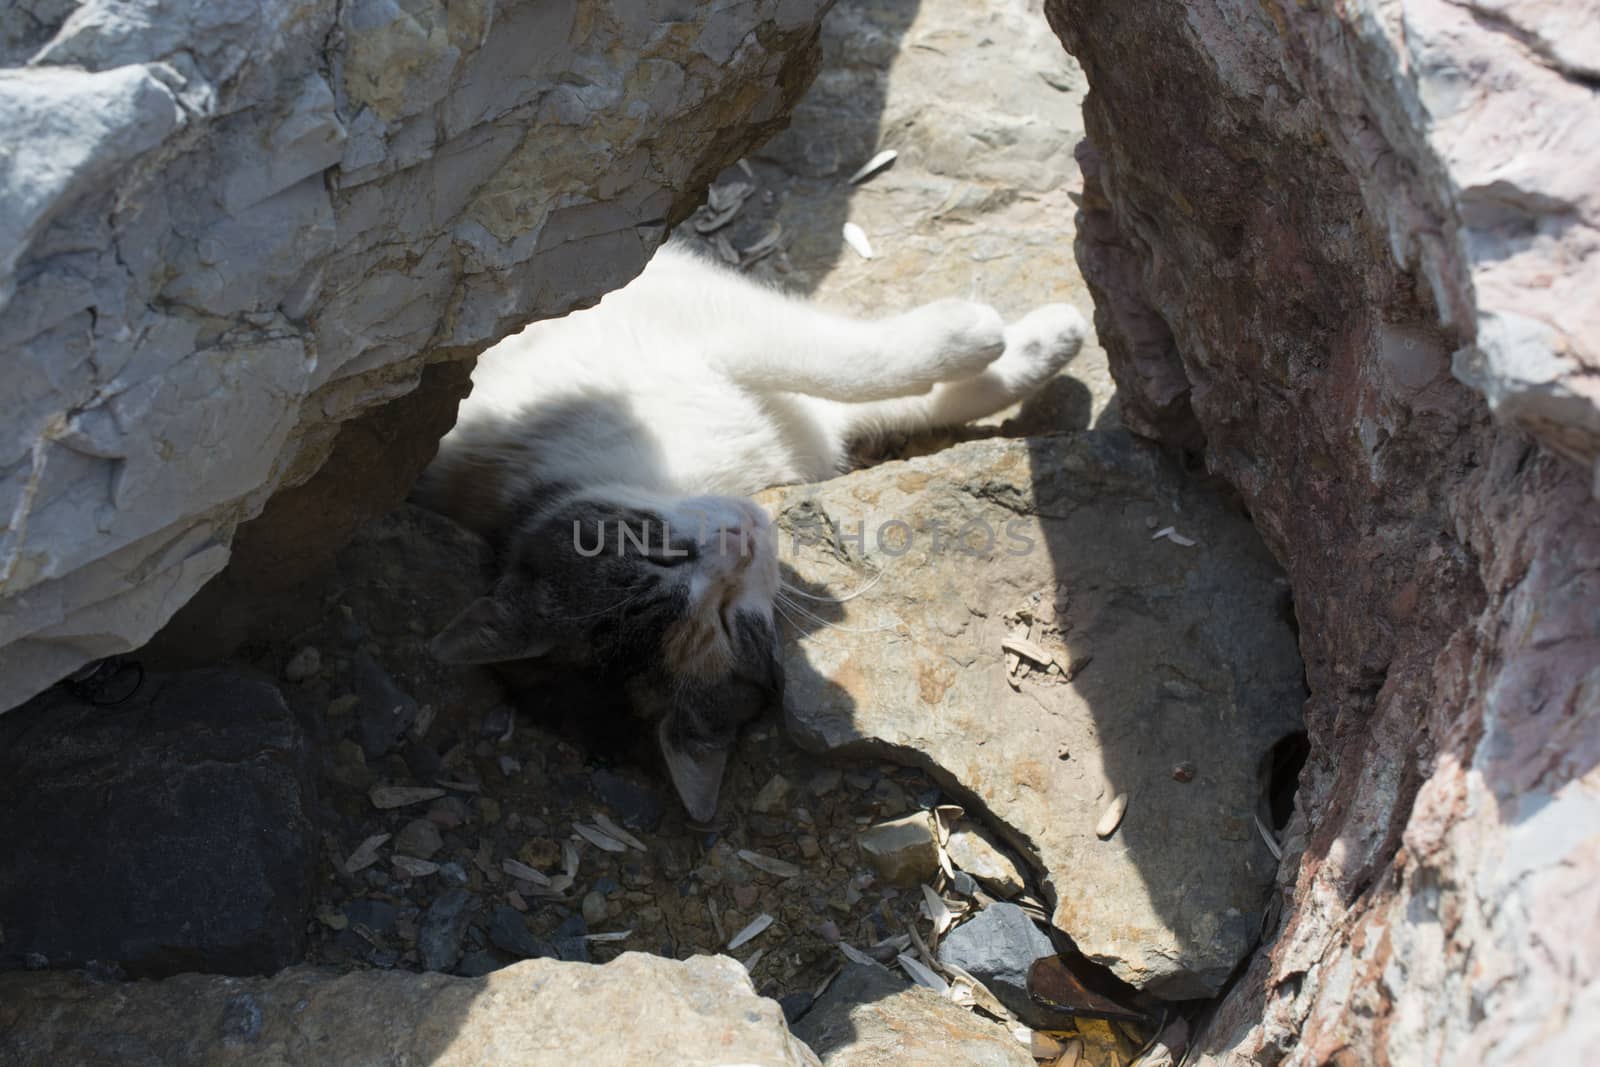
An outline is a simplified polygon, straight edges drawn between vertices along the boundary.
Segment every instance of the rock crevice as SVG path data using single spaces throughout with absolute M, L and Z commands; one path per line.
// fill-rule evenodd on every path
M 1593 623 L 1600 524 L 1591 484 L 1600 342 L 1591 293 L 1600 99 L 1548 48 L 1507 47 L 1507 24 L 1529 41 L 1582 18 L 1583 4 L 1466 6 L 1442 3 L 1257 8 L 1229 2 L 1112 6 L 1051 0 L 1046 13 L 1088 76 L 1085 212 L 1078 247 L 1130 425 L 1174 444 L 1203 447 L 1207 465 L 1235 486 L 1292 581 L 1310 693 L 1306 717 L 1311 750 L 1288 834 L 1284 920 L 1197 1043 L 1212 1063 L 1242 1053 L 1263 1062 L 1529 1060 L 1594 1040 L 1592 937 L 1570 927 L 1573 912 L 1593 913 L 1596 638 Z

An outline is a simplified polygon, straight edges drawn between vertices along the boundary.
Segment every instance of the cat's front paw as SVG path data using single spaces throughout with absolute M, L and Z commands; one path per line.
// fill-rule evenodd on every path
M 1035 309 L 1005 329 L 1005 355 L 996 366 L 1010 382 L 1029 387 L 1039 384 L 1052 377 L 1077 354 L 1089 333 L 1088 323 L 1077 309 L 1067 304 L 1048 304 Z
M 929 383 L 961 380 L 978 375 L 1001 355 L 1006 346 L 1005 325 L 999 313 L 989 305 L 957 299 L 947 299 L 928 304 L 887 322 L 892 347 L 906 355 L 916 368 L 917 376 Z

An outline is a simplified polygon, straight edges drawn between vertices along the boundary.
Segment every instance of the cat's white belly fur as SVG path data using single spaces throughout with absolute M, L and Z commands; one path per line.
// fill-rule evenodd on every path
M 597 307 L 531 326 L 484 353 L 473 376 L 474 387 L 429 474 L 448 481 L 474 454 L 500 457 L 500 471 L 516 470 L 494 490 L 501 499 L 536 484 L 621 485 L 669 495 L 715 494 L 745 496 L 772 485 L 824 479 L 842 471 L 851 440 L 874 433 L 960 423 L 1002 409 L 1052 376 L 1079 348 L 1088 328 L 1079 314 L 1067 305 L 1047 305 L 1007 328 L 991 307 L 965 301 L 941 301 L 874 322 L 850 319 L 772 290 L 669 244 L 630 285 L 605 297 Z
M 483 355 L 475 372 L 473 393 L 462 406 L 457 427 L 489 422 L 514 424 L 523 412 L 575 398 L 615 407 L 615 416 L 631 425 L 629 433 L 602 418 L 576 424 L 563 438 L 544 442 L 540 460 L 549 479 L 580 484 L 619 480 L 656 491 L 683 494 L 747 495 L 770 485 L 822 479 L 836 473 L 843 442 L 828 431 L 822 411 L 807 408 L 809 398 L 792 395 L 760 396 L 733 383 L 709 367 L 700 347 L 673 337 L 641 338 L 633 330 L 602 337 L 584 319 L 600 310 L 535 325 Z

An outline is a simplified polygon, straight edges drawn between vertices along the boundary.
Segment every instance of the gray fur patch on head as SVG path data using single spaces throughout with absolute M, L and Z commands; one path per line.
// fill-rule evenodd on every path
M 715 531 L 674 528 L 663 505 L 635 492 L 589 490 L 541 502 L 504 542 L 505 569 L 491 594 L 471 604 L 429 647 L 443 662 L 492 663 L 562 652 L 610 672 L 627 687 L 636 711 L 656 722 L 661 750 L 680 795 L 694 817 L 714 811 L 724 765 L 740 726 L 781 702 L 783 682 L 775 629 L 761 591 L 746 589 L 745 566 Z M 770 542 L 759 550 L 776 551 Z

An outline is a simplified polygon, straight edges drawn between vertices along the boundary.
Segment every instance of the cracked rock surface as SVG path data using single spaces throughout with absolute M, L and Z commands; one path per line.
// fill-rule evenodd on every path
M 778 1067 L 817 1067 L 817 1057 L 788 1031 L 776 1002 L 758 997 L 741 967 L 727 958 L 700 957 L 680 962 L 632 952 L 603 966 L 534 959 L 477 979 L 401 972 L 360 971 L 342 975 L 307 967 L 289 969 L 271 978 L 237 979 L 198 974 L 130 985 L 99 984 L 76 975 L 0 975 L 0 1058 L 10 1063 L 104 1063 L 197 1067 L 245 1062 L 273 1067 L 315 1063 L 424 1063 L 441 1067 L 488 1067 L 509 1064 L 560 1067 L 574 1063 L 622 1063 L 671 1067 L 721 1067 L 734 1061 Z
M 1283 612 L 1287 588 L 1260 540 L 1236 509 L 1120 430 L 973 442 L 906 462 L 889 463 L 816 486 L 774 491 L 768 499 L 783 531 L 787 579 L 816 597 L 851 597 L 843 605 L 806 601 L 830 626 L 790 613 L 801 632 L 786 653 L 786 719 L 792 737 L 813 751 L 888 756 L 925 767 L 958 797 L 972 797 L 1028 855 L 1047 883 L 1055 923 L 1087 955 L 1130 983 L 1175 1000 L 1213 995 L 1256 940 L 1277 864 L 1255 824 L 1264 792 L 1258 773 L 1273 744 L 1297 730 L 1304 689 L 1293 633 Z M 1120 794 L 1127 797 L 1126 815 L 1105 835 L 1102 815 Z M 1179 763 L 1196 768 L 1188 781 L 1173 774 Z M 1159 536 L 1170 526 L 1191 545 Z
M 689 9 L 658 0 L 618 8 L 589 0 L 489 3 L 296 0 L 153 3 L 33 1 L 7 8 L 0 44 L 0 135 L 12 147 L 0 169 L 0 360 L 7 368 L 0 427 L 0 703 L 10 707 L 88 661 L 139 646 L 228 561 L 232 533 L 279 489 L 306 481 L 326 459 L 340 423 L 414 389 L 426 362 L 471 356 L 523 323 L 589 303 L 631 278 L 714 173 L 779 125 L 814 69 L 821 0 L 771 0 Z M 328 490 L 333 499 L 362 488 L 357 480 Z
M 1204 447 L 1206 466 L 1236 487 L 1292 583 L 1310 694 L 1305 713 L 1310 748 L 1295 816 L 1284 835 L 1283 918 L 1196 1042 L 1188 1063 L 1543 1062 L 1600 1041 L 1599 862 L 1600 674 L 1600 503 L 1593 497 L 1600 325 L 1596 317 L 1599 100 L 1594 80 L 1595 4 L 1402 2 L 1264 6 L 1219 0 L 1125 6 L 1050 0 L 1046 12 L 1089 78 L 1085 123 L 1093 143 L 1078 250 L 1129 424 L 1168 442 Z

